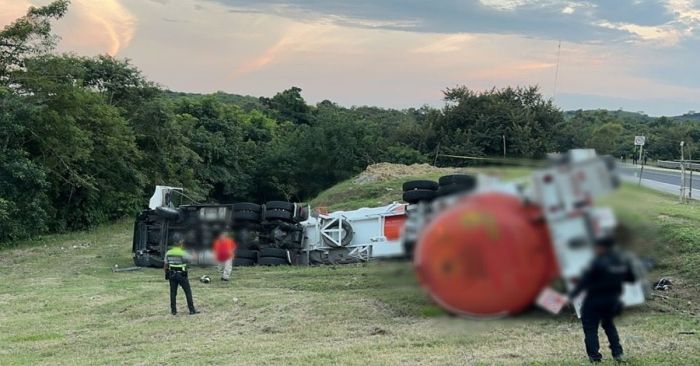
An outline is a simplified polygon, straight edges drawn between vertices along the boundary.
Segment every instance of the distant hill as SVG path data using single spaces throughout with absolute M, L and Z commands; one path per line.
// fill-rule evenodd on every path
M 228 93 L 221 91 L 211 94 L 190 93 L 167 90 L 165 92 L 166 96 L 173 98 L 213 96 L 223 103 L 232 104 L 236 105 L 248 111 L 257 108 L 262 107 L 259 97 Z M 635 112 L 620 110 L 595 109 L 583 110 L 574 110 L 564 111 L 564 118 L 569 119 L 579 113 L 588 114 L 606 114 L 612 118 L 624 120 L 633 120 L 647 122 L 651 122 L 662 117 L 653 117 L 641 112 Z M 669 119 L 675 122 L 700 121 L 700 112 L 691 111 L 685 114 L 676 116 L 665 116 Z M 365 107 L 356 107 L 353 109 L 363 109 L 371 111 L 374 107 L 367 106 Z M 381 107 L 376 107 L 380 109 L 386 109 Z
M 245 95 L 232 94 L 220 91 L 212 94 L 205 94 L 181 92 L 166 90 L 165 93 L 166 96 L 174 99 L 190 97 L 213 97 L 223 103 L 236 105 L 247 111 L 260 108 L 263 107 L 258 97 Z
M 576 115 L 581 113 L 586 114 L 606 114 L 612 118 L 622 120 L 632 120 L 646 122 L 652 122 L 663 117 L 653 117 L 641 112 L 633 112 L 621 110 L 616 110 L 597 109 L 593 110 L 572 110 L 563 112 L 565 119 L 569 119 Z M 700 113 L 695 113 L 693 110 L 685 114 L 676 116 L 664 116 L 674 122 L 700 121 Z

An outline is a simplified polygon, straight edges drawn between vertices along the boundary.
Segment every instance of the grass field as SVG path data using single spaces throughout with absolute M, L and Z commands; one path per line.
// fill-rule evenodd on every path
M 160 269 L 146 269 L 134 272 L 112 273 L 111 266 L 130 267 L 131 222 L 122 222 L 90 232 L 45 237 L 30 243 L 19 243 L 0 252 L 0 365 L 176 364 L 187 365 L 232 364 L 240 365 L 263 364 L 321 365 L 334 364 L 366 365 L 401 364 L 583 364 L 585 359 L 579 322 L 571 313 L 553 317 L 536 310 L 509 320 L 477 321 L 450 317 L 433 305 L 417 286 L 408 263 L 372 263 L 365 265 L 280 268 L 237 268 L 230 283 L 215 282 L 206 285 L 192 280 L 195 302 L 202 314 L 170 316 L 167 284 Z M 628 186 L 609 201 L 635 234 L 636 245 L 649 249 L 660 264 L 652 276 L 671 275 L 677 286 L 651 300 L 648 305 L 628 311 L 618 322 L 623 344 L 631 364 L 700 364 L 700 336 L 695 332 L 700 331 L 698 277 L 700 205 L 677 205 L 675 198 Z M 205 273 L 216 279 L 213 269 L 195 268 L 190 275 L 194 279 Z M 396 183 L 380 182 L 383 187 L 395 187 Z M 180 308 L 184 314 L 184 299 L 181 293 Z

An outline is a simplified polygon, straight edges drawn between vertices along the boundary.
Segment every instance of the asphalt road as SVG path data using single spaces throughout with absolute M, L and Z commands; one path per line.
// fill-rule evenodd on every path
M 645 168 L 641 178 L 663 183 L 674 185 L 680 187 L 680 172 L 651 169 Z M 638 167 L 632 167 L 624 166 L 619 168 L 620 174 L 631 176 L 635 176 L 635 174 L 639 174 L 640 168 Z M 693 189 L 700 189 L 700 172 L 693 172 L 693 176 L 692 185 Z

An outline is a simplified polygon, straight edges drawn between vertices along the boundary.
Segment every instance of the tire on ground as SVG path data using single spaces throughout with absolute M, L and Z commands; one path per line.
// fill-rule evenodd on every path
M 234 203 L 232 206 L 233 211 L 250 211 L 258 213 L 262 212 L 261 211 L 261 205 L 253 203 L 245 202 L 241 202 L 243 203 Z
M 292 212 L 294 212 L 295 206 L 294 204 L 289 202 L 283 201 L 270 201 L 265 204 L 266 210 L 282 210 Z
M 235 254 L 235 258 L 242 258 L 246 259 L 257 260 L 258 256 L 258 252 L 256 251 L 244 249 L 236 249 Z
M 255 222 L 260 220 L 260 213 L 258 212 L 251 211 L 247 210 L 243 210 L 241 211 L 233 211 L 232 216 L 234 221 L 240 221 L 242 222 L 251 221 Z
M 445 186 L 455 184 L 465 186 L 471 189 L 475 187 L 477 182 L 476 177 L 472 175 L 464 174 L 454 174 L 452 175 L 446 175 L 439 178 L 439 186 Z
M 436 196 L 436 192 L 432 190 L 420 189 L 414 189 L 414 190 L 403 192 L 403 200 L 411 204 L 416 203 L 423 201 L 429 201 L 433 200 Z
M 289 264 L 286 259 L 279 258 L 275 257 L 261 257 L 258 261 L 259 266 L 260 265 L 274 266 L 283 265 L 287 265 Z
M 430 190 L 434 191 L 438 189 L 439 186 L 437 182 L 428 180 L 416 180 L 404 182 L 402 187 L 404 191 L 409 191 L 418 189 L 423 190 Z
M 265 211 L 265 219 L 268 220 L 274 220 L 291 221 L 293 216 L 292 212 L 284 210 L 278 209 L 271 210 L 269 209 Z
M 253 259 L 245 258 L 234 258 L 233 262 L 233 266 L 252 266 L 256 263 L 255 262 Z
M 263 257 L 272 257 L 284 259 L 286 260 L 288 256 L 287 251 L 288 250 L 276 248 L 262 248 L 260 251 L 260 256 Z

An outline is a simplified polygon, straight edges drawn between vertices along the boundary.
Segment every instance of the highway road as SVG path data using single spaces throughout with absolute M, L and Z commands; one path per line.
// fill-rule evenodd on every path
M 663 170 L 645 167 L 642 177 L 644 179 L 650 180 L 662 183 L 669 184 L 680 187 L 680 171 L 677 172 L 668 170 Z M 634 167 L 630 166 L 620 166 L 619 169 L 620 174 L 627 176 L 638 177 L 640 170 L 639 166 Z M 693 172 L 693 178 L 692 185 L 693 189 L 700 189 L 700 172 Z

